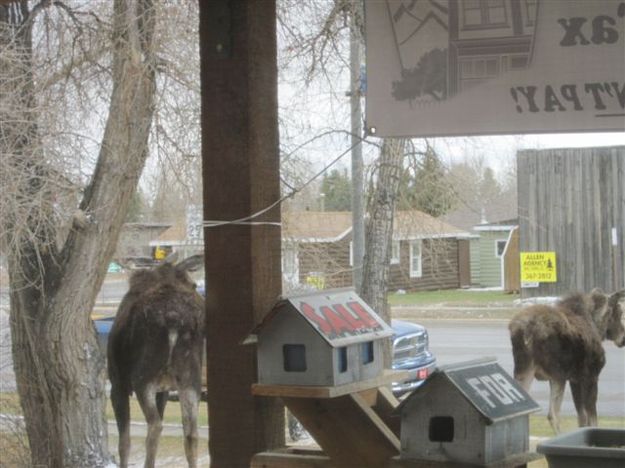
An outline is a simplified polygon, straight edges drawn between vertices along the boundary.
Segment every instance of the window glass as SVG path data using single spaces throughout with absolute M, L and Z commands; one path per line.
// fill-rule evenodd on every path
M 422 277 L 422 265 L 421 244 L 421 240 L 415 240 L 410 242 L 410 277 Z
M 507 242 L 507 240 L 497 240 L 496 243 L 496 255 L 497 257 L 501 257 L 503 255 Z
M 393 264 L 399 264 L 400 262 L 400 242 L 398 241 L 392 241 L 391 248 L 391 256 L 390 263 Z

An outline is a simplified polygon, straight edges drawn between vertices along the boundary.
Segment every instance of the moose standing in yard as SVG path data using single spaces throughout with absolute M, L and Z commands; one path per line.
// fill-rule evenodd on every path
M 110 333 L 107 352 L 109 377 L 111 382 L 111 399 L 119 433 L 119 455 L 121 468 L 127 468 L 130 445 L 130 417 L 129 400 L 131 393 L 135 393 L 148 425 L 145 467 L 154 467 L 164 410 L 170 390 L 177 390 L 181 406 L 185 452 L 189 467 L 196 467 L 197 453 L 197 415 L 201 389 L 201 372 L 204 331 L 204 304 L 187 272 L 195 269 L 203 263 L 203 255 L 196 255 L 174 265 L 168 261 L 150 270 L 139 270 L 133 273 L 129 280 L 129 289 L 122 300 Z
M 569 382 L 580 426 L 597 426 L 596 405 L 599 375 L 605 363 L 605 353 L 601 341 L 608 339 L 620 347 L 625 346 L 625 329 L 622 322 L 623 310 L 619 302 L 625 295 L 625 290 L 609 295 L 595 288 L 590 294 L 571 294 L 561 299 L 554 305 L 532 305 L 518 312 L 509 323 L 514 361 L 514 375 L 527 392 L 535 376 L 539 380 L 550 380 L 550 403 L 548 418 L 554 432 L 559 433 L 559 414 L 566 382 Z

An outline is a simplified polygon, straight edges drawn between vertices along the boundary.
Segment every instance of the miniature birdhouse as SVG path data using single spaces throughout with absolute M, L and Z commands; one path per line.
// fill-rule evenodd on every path
M 462 463 L 480 466 L 512 459 L 526 453 L 529 449 L 529 414 L 540 409 L 537 404 L 493 359 L 469 362 L 443 367 L 433 373 L 425 383 L 406 398 L 398 408 L 401 413 L 401 458 L 433 461 Z
M 256 337 L 258 362 L 258 378 L 260 384 L 273 385 L 323 386 L 336 386 L 378 377 L 383 371 L 382 344 L 384 339 L 390 337 L 394 332 L 353 290 L 336 290 L 289 297 L 279 302 L 258 326 L 251 333 Z M 249 336 L 246 342 L 251 341 Z

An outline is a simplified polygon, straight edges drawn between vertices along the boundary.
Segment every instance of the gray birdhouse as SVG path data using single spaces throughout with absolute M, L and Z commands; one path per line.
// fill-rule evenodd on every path
M 509 460 L 526 453 L 529 449 L 529 414 L 540 409 L 536 402 L 492 359 L 467 362 L 443 367 L 433 373 L 427 381 L 404 400 L 397 410 L 401 412 L 401 458 L 434 461 L 462 463 L 481 466 L 496 462 Z
M 245 342 L 257 341 L 258 371 L 259 384 L 267 385 L 328 386 L 336 386 L 378 377 L 383 371 L 382 340 L 391 336 L 394 332 L 353 290 L 335 290 L 288 297 L 278 303 L 252 333 Z

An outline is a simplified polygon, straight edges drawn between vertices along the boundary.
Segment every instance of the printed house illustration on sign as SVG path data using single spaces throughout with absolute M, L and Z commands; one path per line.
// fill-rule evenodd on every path
M 536 402 L 493 359 L 484 359 L 441 367 L 418 389 L 403 401 L 396 411 L 401 412 L 401 458 L 435 461 L 447 461 L 481 466 L 504 460 L 527 452 L 529 448 L 529 414 L 540 409 Z
M 272 310 L 254 330 L 246 342 L 253 342 L 252 336 L 256 335 L 257 345 L 259 384 L 268 384 L 307 386 L 336 386 L 378 377 L 383 372 L 382 340 L 393 335 L 392 329 L 352 290 L 333 290 L 304 295 L 291 296 L 277 303 Z

